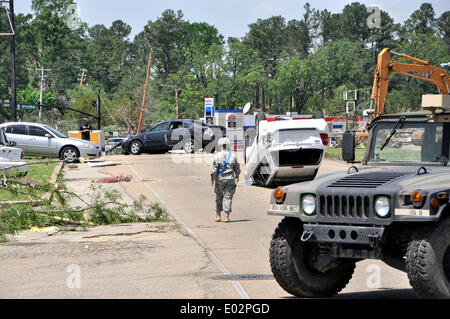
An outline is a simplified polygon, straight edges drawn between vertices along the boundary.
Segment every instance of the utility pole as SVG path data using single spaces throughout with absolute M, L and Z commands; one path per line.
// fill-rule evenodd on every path
M 17 121 L 17 114 L 16 109 L 17 105 L 16 88 L 16 70 L 15 47 L 15 39 L 14 4 L 14 0 L 9 0 L 9 20 L 11 29 L 11 33 L 3 34 L 11 36 L 10 40 L 11 62 L 11 106 L 10 104 L 11 110 L 11 116 L 13 121 Z M 2 1 L 1 4 L 8 1 Z
M 85 73 L 86 71 L 87 73 L 87 70 L 83 68 L 82 71 L 80 82 L 80 86 L 84 85 L 83 84 Z
M 176 116 L 176 119 L 180 118 L 179 117 L 179 89 L 177 88 L 175 88 L 176 104 L 175 112 Z
M 139 115 L 139 119 L 138 123 L 137 134 L 141 133 L 143 120 L 144 111 L 147 94 L 149 82 L 149 78 L 151 69 L 152 53 L 153 52 L 150 52 L 148 65 L 147 74 L 144 92 L 143 96 L 142 103 Z
M 97 112 L 98 130 L 102 129 L 101 128 L 101 96 L 99 88 L 97 91 Z
M 40 93 L 39 116 L 40 120 L 42 116 L 43 95 L 44 85 L 45 76 L 44 72 L 49 71 L 52 69 L 48 69 L 40 68 L 41 69 L 36 69 L 36 71 L 40 71 L 41 72 L 40 79 Z
M 13 35 L 11 37 L 11 88 L 12 96 L 11 103 L 12 113 L 12 117 L 13 121 L 17 121 L 17 116 L 16 109 L 17 105 L 16 86 L 16 71 L 15 48 L 15 32 L 14 27 L 15 29 L 14 14 L 14 4 L 13 0 L 10 0 L 10 21 Z

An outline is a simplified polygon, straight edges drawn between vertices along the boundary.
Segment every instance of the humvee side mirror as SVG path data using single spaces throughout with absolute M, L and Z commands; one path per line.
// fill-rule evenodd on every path
M 342 147 L 342 156 L 343 160 L 349 163 L 355 161 L 355 137 L 353 133 L 348 131 L 343 134 Z

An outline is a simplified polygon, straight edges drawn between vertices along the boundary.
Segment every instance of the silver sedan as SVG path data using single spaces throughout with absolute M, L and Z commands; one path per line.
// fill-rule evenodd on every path
M 79 157 L 88 158 L 93 158 L 101 156 L 101 150 L 99 146 L 92 142 L 68 137 L 50 126 L 44 124 L 20 122 L 8 122 L 0 125 L 0 128 L 3 128 L 9 141 L 15 142 L 17 147 L 21 148 L 27 155 L 35 155 L 60 158 L 69 162 L 75 162 Z

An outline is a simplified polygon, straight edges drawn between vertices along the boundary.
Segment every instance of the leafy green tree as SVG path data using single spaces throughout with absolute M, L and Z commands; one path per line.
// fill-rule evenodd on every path
M 38 68 L 45 68 L 53 70 L 48 78 L 48 85 L 53 89 L 60 94 L 77 82 L 77 75 L 79 71 L 82 58 L 82 53 L 84 49 L 86 25 L 82 23 L 78 29 L 71 29 L 67 22 L 67 11 L 69 6 L 74 4 L 73 0 L 33 0 L 32 7 L 35 17 L 28 28 L 23 31 L 23 44 L 27 47 L 29 70 L 30 74 L 34 74 L 35 82 L 38 78 L 38 73 L 33 69 Z
M 86 48 L 85 59 L 85 65 L 88 73 L 88 79 L 86 83 L 103 89 L 108 93 L 113 94 L 118 89 L 118 85 L 133 66 L 133 62 L 129 59 L 131 43 L 127 39 L 131 32 L 131 27 L 120 20 L 115 20 L 109 29 L 102 25 L 97 25 L 91 28 L 89 33 L 91 38 Z
M 436 24 L 441 36 L 448 46 L 450 49 L 450 11 L 446 11 L 437 19 Z
M 318 12 L 316 16 L 317 22 L 318 31 L 318 35 L 322 41 L 322 45 L 325 45 L 327 42 L 336 40 L 342 38 L 342 15 L 339 13 L 332 13 L 325 9 L 325 10 Z
M 370 13 L 367 11 L 367 7 L 363 4 L 356 2 L 345 6 L 342 12 L 341 20 L 342 19 L 340 27 L 342 31 L 343 38 L 353 41 L 359 41 L 364 44 L 368 39 L 370 35 L 370 30 L 367 24 L 367 19 Z
M 154 52 L 154 67 L 157 71 L 164 84 L 165 84 L 170 73 L 177 73 L 179 69 L 183 66 L 186 58 L 186 53 L 185 49 L 187 33 L 189 23 L 183 19 L 183 14 L 181 10 L 176 12 L 172 10 L 165 10 L 160 17 L 155 21 L 149 21 L 142 31 L 135 38 L 135 42 L 139 49 L 138 56 L 141 61 L 141 65 L 147 65 L 147 61 L 150 50 Z
M 410 18 L 405 21 L 405 28 L 408 33 L 422 34 L 426 34 L 433 33 L 435 20 L 435 13 L 433 8 L 430 3 L 422 3 L 419 9 L 415 11 L 411 14 Z
M 17 98 L 18 104 L 25 104 L 38 105 L 40 101 L 40 89 L 32 87 L 31 85 L 27 85 L 24 89 L 17 90 Z M 55 105 L 57 100 L 57 94 L 49 91 L 43 91 L 43 105 Z
M 228 76 L 226 96 L 226 104 L 230 106 L 233 110 L 234 106 L 246 104 L 247 102 L 254 101 L 256 88 L 264 82 L 265 74 L 261 59 L 259 58 L 258 53 L 247 46 L 239 39 L 232 37 L 228 39 L 228 49 L 225 56 L 225 62 L 224 66 L 225 72 Z

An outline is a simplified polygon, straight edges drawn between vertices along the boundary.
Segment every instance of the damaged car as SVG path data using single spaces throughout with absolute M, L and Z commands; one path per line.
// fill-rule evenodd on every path
M 18 173 L 21 175 L 26 175 L 28 171 L 28 166 L 24 159 L 25 155 L 22 149 L 15 147 L 16 143 L 8 140 L 3 130 L 0 127 L 0 174 L 11 175 L 9 174 Z
M 256 129 L 252 130 L 247 130 L 244 149 L 245 161 L 246 166 L 244 174 L 247 179 L 251 179 L 252 183 L 261 186 L 271 186 L 313 180 L 317 173 L 324 157 L 329 139 L 329 130 L 325 119 L 304 119 L 300 120 L 284 119 L 278 119 L 274 121 L 270 121 L 266 120 L 264 115 L 258 115 Z

